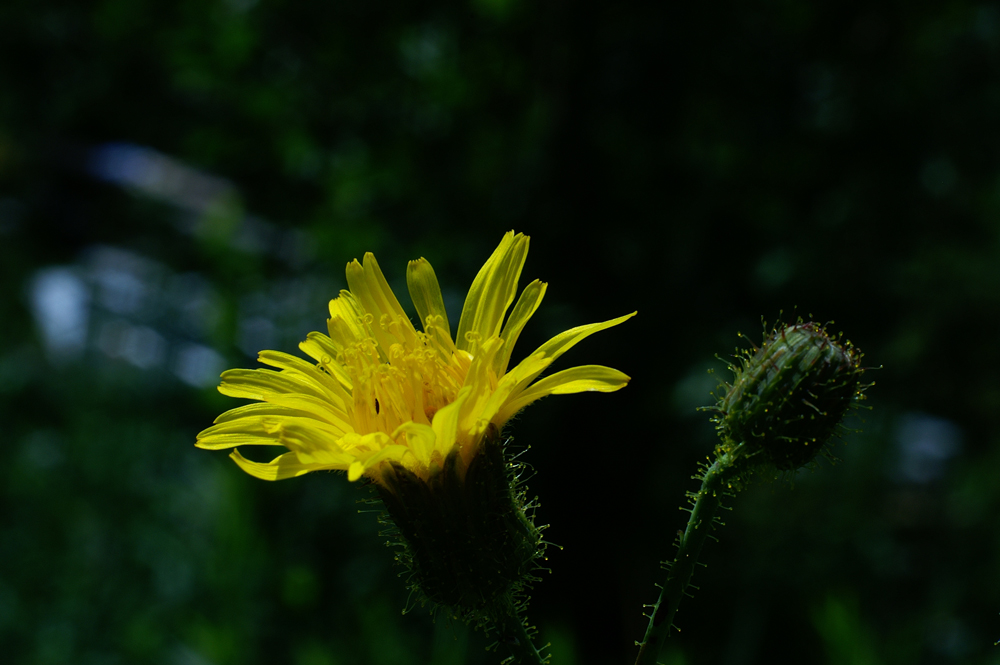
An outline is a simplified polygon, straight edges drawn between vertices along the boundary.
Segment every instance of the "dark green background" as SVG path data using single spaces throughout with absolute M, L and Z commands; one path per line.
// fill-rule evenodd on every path
M 357 514 L 365 492 L 334 473 L 269 484 L 245 476 L 222 454 L 194 449 L 194 435 L 237 401 L 219 396 L 204 377 L 177 378 L 185 357 L 251 368 L 257 340 L 290 352 L 309 330 L 321 329 L 348 260 L 373 250 L 402 296 L 405 261 L 423 255 L 434 264 L 456 317 L 466 288 L 506 229 L 533 236 L 524 278 L 550 281 L 548 298 L 520 341 L 515 360 L 561 329 L 640 310 L 637 319 L 587 340 L 559 365 L 607 363 L 634 377 L 619 394 L 552 397 L 529 409 L 511 429 L 538 473 L 529 486 L 541 503 L 553 572 L 535 590 L 531 615 L 557 664 L 631 663 L 662 560 L 686 514 L 677 511 L 715 437 L 702 406 L 742 333 L 759 342 L 762 316 L 829 320 L 864 350 L 877 382 L 838 463 L 739 495 L 678 616 L 666 663 L 993 664 L 1000 659 L 1000 452 L 997 421 L 1000 404 L 1000 4 L 961 2 L 530 2 L 526 0 L 443 2 L 8 0 L 0 6 L 0 413 L 3 424 L 0 504 L 0 654 L 16 664 L 320 665 L 499 662 L 483 649 L 491 639 L 418 608 L 401 616 L 408 597 L 372 514 Z M 107 180 L 109 145 L 132 146 L 159 168 L 121 167 L 142 186 Z M 39 325 L 60 318 L 82 324 L 63 352 L 46 346 Z M 37 313 L 40 294 L 53 285 L 76 288 L 77 310 L 58 300 L 47 318 Z

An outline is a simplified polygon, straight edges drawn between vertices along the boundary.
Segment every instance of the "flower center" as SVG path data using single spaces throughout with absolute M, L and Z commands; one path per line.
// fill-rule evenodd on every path
M 467 376 L 473 358 L 469 353 L 456 349 L 450 337 L 429 316 L 424 331 L 408 335 L 398 334 L 403 324 L 384 314 L 379 326 L 397 340 L 385 349 L 371 336 L 343 349 L 336 360 L 351 377 L 355 431 L 360 435 L 381 432 L 391 436 L 399 426 L 408 422 L 431 425 L 435 412 L 454 401 Z M 400 433 L 395 443 L 406 444 L 406 436 Z

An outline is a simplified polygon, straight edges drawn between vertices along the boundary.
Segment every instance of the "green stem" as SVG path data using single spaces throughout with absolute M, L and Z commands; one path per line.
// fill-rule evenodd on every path
M 715 461 L 702 475 L 702 487 L 694 498 L 693 508 L 685 531 L 679 538 L 677 556 L 667 570 L 665 578 L 661 585 L 661 593 L 650 616 L 650 621 L 638 654 L 636 665 L 655 665 L 671 629 L 674 616 L 691 578 L 703 544 L 713 525 L 715 515 L 720 505 L 722 496 L 729 488 L 729 482 L 737 473 L 736 459 L 727 454 Z
M 547 661 L 535 647 L 525 621 L 520 615 L 515 607 L 510 606 L 505 614 L 495 618 L 496 627 L 499 633 L 499 642 L 504 645 L 510 650 L 513 660 L 503 662 L 510 662 L 514 665 L 544 665 Z

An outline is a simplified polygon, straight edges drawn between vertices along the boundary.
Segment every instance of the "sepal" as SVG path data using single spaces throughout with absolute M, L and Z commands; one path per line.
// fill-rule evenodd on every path
M 494 625 L 499 617 L 509 614 L 510 608 L 523 606 L 526 589 L 538 579 L 536 575 L 545 547 L 540 528 L 533 523 L 533 505 L 527 502 L 522 483 L 516 476 L 521 465 L 511 460 L 509 440 L 502 440 L 496 427 L 490 426 L 477 452 L 465 469 L 458 449 L 451 452 L 440 469 L 425 481 L 398 463 L 383 465 L 382 481 L 373 484 L 385 509 L 385 517 L 401 548 L 398 560 L 411 571 L 410 585 L 422 601 L 478 626 Z

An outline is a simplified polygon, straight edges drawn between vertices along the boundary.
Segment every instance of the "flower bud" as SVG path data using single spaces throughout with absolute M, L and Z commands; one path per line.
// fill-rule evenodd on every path
M 383 482 L 375 484 L 390 519 L 397 528 L 402 551 L 398 559 L 411 570 L 411 588 L 418 592 L 423 601 L 448 608 L 454 616 L 485 626 L 522 602 L 523 591 L 537 578 L 533 575 L 545 546 L 516 477 L 517 466 L 508 459 L 496 428 L 490 427 L 478 451 L 465 469 L 457 450 L 447 457 L 442 468 L 425 480 L 398 464 L 386 465 L 383 470 Z
M 795 470 L 813 461 L 836 431 L 850 405 L 863 397 L 861 354 L 848 342 L 843 343 L 830 337 L 822 325 L 812 322 L 800 322 L 792 325 L 777 327 L 754 353 L 747 352 L 741 359 L 741 366 L 731 365 L 735 375 L 732 384 L 718 402 L 715 421 L 727 451 L 743 444 L 747 455 L 761 455 L 761 460 L 780 470 Z

